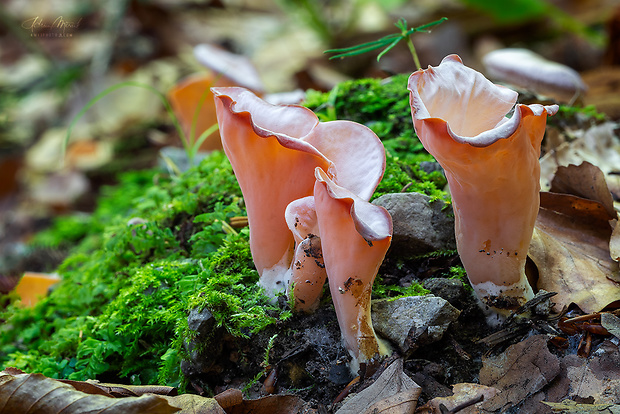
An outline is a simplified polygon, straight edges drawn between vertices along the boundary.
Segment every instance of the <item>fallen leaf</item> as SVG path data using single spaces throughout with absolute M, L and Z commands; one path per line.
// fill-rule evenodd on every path
M 171 406 L 181 409 L 176 414 L 226 414 L 226 412 L 218 403 L 214 398 L 208 398 L 193 394 L 184 394 L 177 396 L 162 396 L 162 398 L 166 399 Z
M 542 403 L 550 407 L 553 412 L 568 414 L 620 414 L 620 405 L 608 404 L 580 404 L 574 401 L 568 399 L 558 403 L 542 401 Z
M 556 310 L 574 303 L 587 313 L 597 312 L 620 298 L 620 284 L 609 278 L 618 272 L 618 264 L 611 259 L 609 248 L 611 230 L 605 210 L 600 203 L 570 195 L 547 193 L 541 193 L 541 205 L 528 254 L 536 265 L 539 273 L 538 288 L 558 294 L 553 298 Z
M 560 362 L 562 371 L 568 386 L 563 385 L 560 393 L 550 389 L 550 394 L 561 395 L 557 400 L 568 398 L 578 401 L 585 401 L 597 404 L 618 404 L 620 394 L 620 353 L 617 345 L 606 339 L 589 358 L 582 358 L 574 354 L 565 356 Z M 554 401 L 552 397 L 546 400 Z
M 395 414 L 404 413 L 410 413 L 414 410 L 421 392 L 421 388 L 410 378 L 403 372 L 403 363 L 402 359 L 398 359 L 390 364 L 374 383 L 351 397 L 347 398 L 336 414 L 385 413 L 391 413 Z M 380 409 L 383 411 L 373 411 L 370 409 Z
M 605 179 L 605 175 L 600 168 L 586 161 L 581 163 L 577 166 L 573 164 L 566 166 L 559 166 L 551 183 L 550 192 L 574 195 L 585 199 L 599 202 L 608 214 L 611 219 L 615 218 L 617 214 L 614 209 L 612 196 Z
M 311 414 L 316 413 L 316 410 L 309 408 L 307 403 L 297 396 L 291 395 L 272 395 L 252 400 L 245 400 L 241 403 L 226 409 L 226 414 Z
M 37 303 L 41 298 L 46 296 L 50 287 L 60 281 L 62 279 L 56 274 L 52 274 L 32 272 L 25 272 L 14 289 L 15 293 L 20 297 L 22 305 L 29 307 Z
M 560 374 L 560 363 L 557 357 L 549 352 L 547 345 L 547 335 L 535 335 L 523 341 L 511 346 L 502 354 L 491 357 L 483 358 L 483 366 L 480 372 L 480 384 L 496 388 L 501 392 L 482 403 L 482 409 L 491 412 L 505 412 L 510 409 L 520 408 L 525 412 L 534 412 L 524 409 L 525 406 L 530 407 L 533 399 L 536 403 L 541 399 L 540 391 Z
M 40 374 L 27 374 L 12 370 L 0 371 L 0 413 L 7 414 L 26 412 L 36 412 L 42 414 L 52 414 L 56 413 L 71 414 L 76 414 L 104 412 L 111 414 L 129 414 L 136 413 L 165 414 L 178 412 L 178 408 L 171 407 L 163 397 L 150 394 L 139 397 L 112 398 L 101 395 L 87 394 L 77 390 L 72 386 L 56 380 L 48 378 Z
M 576 131 L 577 139 L 569 142 L 565 142 L 547 153 L 540 159 L 541 173 L 541 189 L 546 192 L 550 189 L 552 180 L 559 166 L 567 166 L 571 164 L 579 164 L 585 161 L 595 165 L 603 171 L 609 189 L 616 200 L 620 200 L 620 178 L 618 174 L 620 166 L 620 140 L 615 132 L 618 124 L 609 122 L 592 127 L 584 131 Z
M 453 386 L 453 395 L 446 397 L 437 397 L 432 399 L 423 406 L 416 410 L 416 414 L 430 414 L 441 413 L 441 408 L 442 404 L 447 410 L 453 410 L 458 407 L 468 406 L 458 410 L 458 414 L 469 414 L 480 413 L 480 407 L 485 400 L 493 397 L 500 391 L 496 388 L 478 384 L 466 383 L 458 383 Z M 467 404 L 472 403 L 471 406 Z M 474 401 L 479 401 L 474 403 Z
M 558 167 L 556 176 L 551 183 L 551 192 L 541 192 L 540 197 L 540 208 L 528 254 L 537 267 L 539 275 L 538 288 L 557 293 L 554 299 L 556 312 L 573 303 L 587 313 L 597 312 L 620 298 L 620 271 L 617 263 L 612 258 L 619 242 L 620 232 L 617 228 L 617 214 L 613 206 L 613 200 L 606 183 L 604 174 L 598 167 L 586 162 L 581 164 Z
M 234 406 L 243 402 L 243 394 L 241 390 L 233 388 L 230 388 L 214 396 L 214 398 L 222 408 L 226 409 L 230 407 Z

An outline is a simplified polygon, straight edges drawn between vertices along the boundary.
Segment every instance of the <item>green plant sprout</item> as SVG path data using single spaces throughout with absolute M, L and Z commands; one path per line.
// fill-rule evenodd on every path
M 446 16 L 435 21 L 413 28 L 408 28 L 407 21 L 402 17 L 395 25 L 400 31 L 400 33 L 391 34 L 374 41 L 346 48 L 326 50 L 324 53 L 337 53 L 329 59 L 341 58 L 358 55 L 378 49 L 384 48 L 377 57 L 377 62 L 384 55 L 398 44 L 402 40 L 404 39 L 412 55 L 416 69 L 421 69 L 421 65 L 415 48 L 411 38 L 412 34 L 418 32 L 430 32 L 429 28 L 440 24 L 447 20 Z
M 205 140 L 219 128 L 216 123 L 201 133 L 199 137 L 195 139 L 195 129 L 199 113 L 208 95 L 209 89 L 207 88 L 203 94 L 195 110 L 192 121 L 190 136 L 186 136 L 177 117 L 174 112 L 170 103 L 163 93 L 149 85 L 133 81 L 125 81 L 112 86 L 99 93 L 88 102 L 84 106 L 73 119 L 70 124 L 65 138 L 62 145 L 62 155 L 66 154 L 66 152 L 72 131 L 79 119 L 97 102 L 108 94 L 124 87 L 137 87 L 145 89 L 154 93 L 162 103 L 181 139 L 185 151 L 189 160 L 190 165 L 194 165 L 194 161 L 199 148 Z M 165 159 L 166 163 L 171 164 L 171 160 Z M 173 170 L 179 170 L 174 167 Z

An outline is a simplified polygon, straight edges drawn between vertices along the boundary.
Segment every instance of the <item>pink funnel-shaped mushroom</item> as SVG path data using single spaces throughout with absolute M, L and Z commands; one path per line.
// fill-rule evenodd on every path
M 348 190 L 334 183 L 321 168 L 316 168 L 317 181 L 314 188 L 314 195 L 323 251 L 324 260 L 327 271 L 330 289 L 343 339 L 355 362 L 359 364 L 371 364 L 387 353 L 388 349 L 376 337 L 372 324 L 370 312 L 371 293 L 374 280 L 378 270 L 390 245 L 392 236 L 392 220 L 386 209 L 372 204 L 358 197 Z
M 311 309 L 315 304 L 325 279 L 325 273 L 320 255 L 320 242 L 315 238 L 316 218 L 313 209 L 313 199 L 301 200 L 312 196 L 315 182 L 314 169 L 320 167 L 331 174 L 336 182 L 361 198 L 368 200 L 382 177 L 385 166 L 385 156 L 382 144 L 373 132 L 362 125 L 347 121 L 319 122 L 315 114 L 307 108 L 296 106 L 274 106 L 263 101 L 244 88 L 213 88 L 223 147 L 232 165 L 244 196 L 250 229 L 250 245 L 254 261 L 264 287 L 271 294 L 288 288 L 292 280 L 295 284 L 295 297 L 300 309 Z M 312 290 L 303 288 L 312 285 Z
M 415 130 L 424 146 L 444 168 L 452 197 L 455 216 L 455 228 L 458 251 L 471 283 L 481 301 L 501 314 L 517 307 L 534 296 L 525 273 L 525 261 L 539 207 L 539 182 L 540 168 L 538 160 L 547 117 L 556 113 L 559 106 L 523 105 L 517 104 L 510 119 L 505 116 L 516 105 L 517 93 L 504 87 L 495 85 L 479 73 L 463 65 L 459 56 L 451 55 L 443 59 L 440 65 L 413 73 L 409 80 L 410 100 Z

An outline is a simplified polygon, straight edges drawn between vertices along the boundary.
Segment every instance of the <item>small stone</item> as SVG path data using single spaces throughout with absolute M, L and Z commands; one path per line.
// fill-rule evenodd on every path
M 374 200 L 373 204 L 386 208 L 393 218 L 393 234 L 391 252 L 399 255 L 411 257 L 439 250 L 456 250 L 456 245 L 454 229 L 454 218 L 451 207 L 447 207 L 441 199 L 430 202 L 430 197 L 425 194 L 415 193 L 398 193 L 386 194 Z
M 406 356 L 410 354 L 420 347 L 441 340 L 450 323 L 456 320 L 461 312 L 444 299 L 430 295 L 425 296 L 410 296 L 392 300 L 384 299 L 373 301 L 371 313 L 373 325 L 376 331 L 397 345 L 401 352 Z
M 421 161 L 419 165 L 420 169 L 429 174 L 435 171 L 442 171 L 443 173 L 443 169 L 441 166 L 438 162 L 425 161 Z
M 212 331 L 216 323 L 215 319 L 209 309 L 206 307 L 201 310 L 199 308 L 195 308 L 190 311 L 188 318 L 188 326 L 190 330 L 197 332 L 197 337 L 201 337 L 208 336 Z
M 337 362 L 333 362 L 331 365 L 328 376 L 329 381 L 337 385 L 345 385 L 349 383 L 352 379 L 351 371 L 348 364 L 344 363 L 338 364 Z
M 462 281 L 456 279 L 436 278 L 431 278 L 423 280 L 423 287 L 431 291 L 432 294 L 436 296 L 444 299 L 454 306 L 458 306 L 459 302 L 465 297 L 466 291 Z

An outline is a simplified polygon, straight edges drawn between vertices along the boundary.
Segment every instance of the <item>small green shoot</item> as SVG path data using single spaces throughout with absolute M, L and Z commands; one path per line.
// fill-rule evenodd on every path
M 442 18 L 432 22 L 413 28 L 408 28 L 406 19 L 402 18 L 394 25 L 400 30 L 400 33 L 391 34 L 374 41 L 346 48 L 326 50 L 324 53 L 336 53 L 329 59 L 342 58 L 358 55 L 382 48 L 384 48 L 377 57 L 377 62 L 384 55 L 398 44 L 401 40 L 405 40 L 410 51 L 417 69 L 422 69 L 415 48 L 411 39 L 411 35 L 418 32 L 430 32 L 430 28 L 444 22 L 447 18 L 442 16 Z
M 269 360 L 269 355 L 274 345 L 276 337 L 279 335 L 275 334 L 269 338 L 262 364 L 265 368 L 269 366 L 270 365 Z
M 267 374 L 267 371 L 271 368 L 269 361 L 269 355 L 273 347 L 278 334 L 275 334 L 269 338 L 265 351 L 265 352 L 261 366 L 263 369 L 259 372 L 246 384 L 244 386 L 241 391 L 245 394 L 249 391 L 251 387 L 259 381 L 263 376 Z

